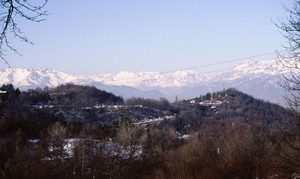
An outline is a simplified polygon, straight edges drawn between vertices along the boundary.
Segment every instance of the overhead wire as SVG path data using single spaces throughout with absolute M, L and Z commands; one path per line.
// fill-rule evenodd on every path
M 169 74 L 169 73 L 173 73 L 178 71 L 182 71 L 201 68 L 212 66 L 213 66 L 221 64 L 229 63 L 237 61 L 247 60 L 248 59 L 252 59 L 265 56 L 274 54 L 282 52 L 284 50 L 279 50 L 281 51 L 277 51 L 261 54 L 255 55 L 246 57 L 233 59 L 229 60 L 224 60 L 219 62 L 208 64 L 202 65 L 186 68 L 179 69 L 170 71 L 164 71 L 166 72 L 160 71 L 164 76 L 165 76 Z M 214 73 L 223 72 L 230 69 L 224 69 L 220 70 L 216 70 L 203 72 L 197 72 L 197 74 L 202 74 L 204 75 Z M 131 77 L 126 77 L 121 79 L 123 80 L 121 81 L 126 80 L 130 80 L 133 78 Z M 160 78 L 163 78 L 161 75 Z
M 248 59 L 261 57 L 271 55 L 276 54 L 283 51 L 282 49 L 281 51 L 277 51 L 261 54 L 251 56 L 240 58 L 222 61 L 214 63 L 208 64 L 197 66 L 196 66 L 185 68 L 169 71 L 163 72 L 166 73 L 170 73 L 178 71 L 181 71 L 190 70 L 202 68 L 212 66 L 223 64 L 229 63 L 237 61 L 247 60 Z M 205 72 L 208 73 L 214 73 L 212 72 Z M 214 71 L 216 72 L 220 72 L 220 70 L 218 71 Z

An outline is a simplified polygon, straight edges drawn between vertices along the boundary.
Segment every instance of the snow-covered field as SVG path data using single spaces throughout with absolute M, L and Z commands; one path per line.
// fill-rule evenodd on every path
M 95 153 L 99 152 L 101 150 L 102 155 L 113 156 L 119 156 L 124 159 L 128 159 L 131 155 L 137 158 L 142 154 L 142 150 L 141 146 L 124 146 L 114 142 L 104 142 L 99 140 L 95 140 L 75 138 L 71 138 L 69 139 L 65 139 L 60 142 L 61 145 L 56 145 L 53 143 L 49 142 L 48 145 L 49 156 L 44 159 L 47 160 L 51 160 L 63 158 L 72 158 L 74 155 L 74 151 L 78 148 L 83 150 L 84 146 L 88 146 L 91 151 Z M 30 140 L 31 145 L 33 146 L 37 145 L 39 141 L 37 140 Z

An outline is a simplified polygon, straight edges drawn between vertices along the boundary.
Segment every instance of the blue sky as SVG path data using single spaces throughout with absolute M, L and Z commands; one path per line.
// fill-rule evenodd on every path
M 19 50 L 22 56 L 8 52 L 7 59 L 13 67 L 42 68 L 50 68 L 76 75 L 93 75 L 105 73 L 117 73 L 121 71 L 131 71 L 135 72 L 146 71 L 156 71 L 167 72 L 229 60 L 267 53 L 282 49 L 281 46 L 285 41 L 271 20 L 276 22 L 280 19 L 285 20 L 289 14 L 283 9 L 283 5 L 291 8 L 294 0 L 178 0 L 72 0 L 54 1 L 50 0 L 46 7 L 49 13 L 44 22 L 35 23 L 20 21 L 19 25 L 27 36 L 36 44 L 32 45 L 26 44 L 13 40 L 12 44 Z M 228 69 L 242 61 L 196 69 L 195 70 L 202 73 Z M 272 60 L 276 56 L 271 55 L 258 58 L 255 60 Z M 8 68 L 4 63 L 0 62 L 0 68 Z

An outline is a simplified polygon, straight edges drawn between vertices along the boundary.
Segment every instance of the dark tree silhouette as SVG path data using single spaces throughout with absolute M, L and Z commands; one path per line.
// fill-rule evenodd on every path
M 285 49 L 285 53 L 278 53 L 278 63 L 285 69 L 290 72 L 283 76 L 283 81 L 279 84 L 290 93 L 286 98 L 287 104 L 293 109 L 299 112 L 300 98 L 300 1 L 296 0 L 292 9 L 285 8 L 289 15 L 286 22 L 282 21 L 278 24 L 275 25 L 280 29 L 283 36 L 287 41 L 287 45 L 282 45 Z
M 46 4 L 48 0 L 41 0 L 37 2 L 30 0 L 0 0 L 0 21 L 1 25 L 0 38 L 0 58 L 2 58 L 8 66 L 10 66 L 8 61 L 4 58 L 6 50 L 10 50 L 15 53 L 19 54 L 17 50 L 12 46 L 10 42 L 10 38 L 16 38 L 24 42 L 32 44 L 32 43 L 23 33 L 21 29 L 18 25 L 18 20 L 25 20 L 35 22 L 39 22 L 44 21 L 43 16 L 47 15 L 47 11 L 42 10 Z
M 300 137 L 300 76 L 300 0 L 295 0 L 294 5 L 292 9 L 285 8 L 289 15 L 286 21 L 280 21 L 276 26 L 280 29 L 283 36 L 288 42 L 284 47 L 286 52 L 282 53 L 278 53 L 278 62 L 288 73 L 283 76 L 283 80 L 280 84 L 283 88 L 287 90 L 288 94 L 285 98 L 288 105 L 294 112 L 294 117 L 292 120 L 288 120 L 283 126 L 282 139 L 284 142 L 280 144 L 281 148 L 281 155 L 285 164 L 287 165 L 287 169 L 292 173 L 300 173 L 299 166 L 300 166 L 300 162 L 299 158 L 300 154 L 300 143 L 299 145 Z

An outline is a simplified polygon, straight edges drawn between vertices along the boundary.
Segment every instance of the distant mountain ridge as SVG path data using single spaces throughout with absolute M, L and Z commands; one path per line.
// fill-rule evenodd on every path
M 261 99 L 270 100 L 268 101 L 283 104 L 282 97 L 285 93 L 278 83 L 283 73 L 287 72 L 278 65 L 275 60 L 269 61 L 260 61 L 248 60 L 230 69 L 213 76 L 198 73 L 194 71 L 178 71 L 170 73 L 154 72 L 142 72 L 136 73 L 123 71 L 115 75 L 111 74 L 105 74 L 90 76 L 79 76 L 71 75 L 51 69 L 40 69 L 14 68 L 0 69 L 0 84 L 5 84 L 10 83 L 22 90 L 39 87 L 55 87 L 60 84 L 69 83 L 84 85 L 92 85 L 100 89 L 108 91 L 127 98 L 133 96 L 151 98 L 155 98 L 164 97 L 173 101 L 177 95 L 179 99 L 193 98 L 205 93 L 221 90 L 225 87 L 226 88 L 232 87 Z

